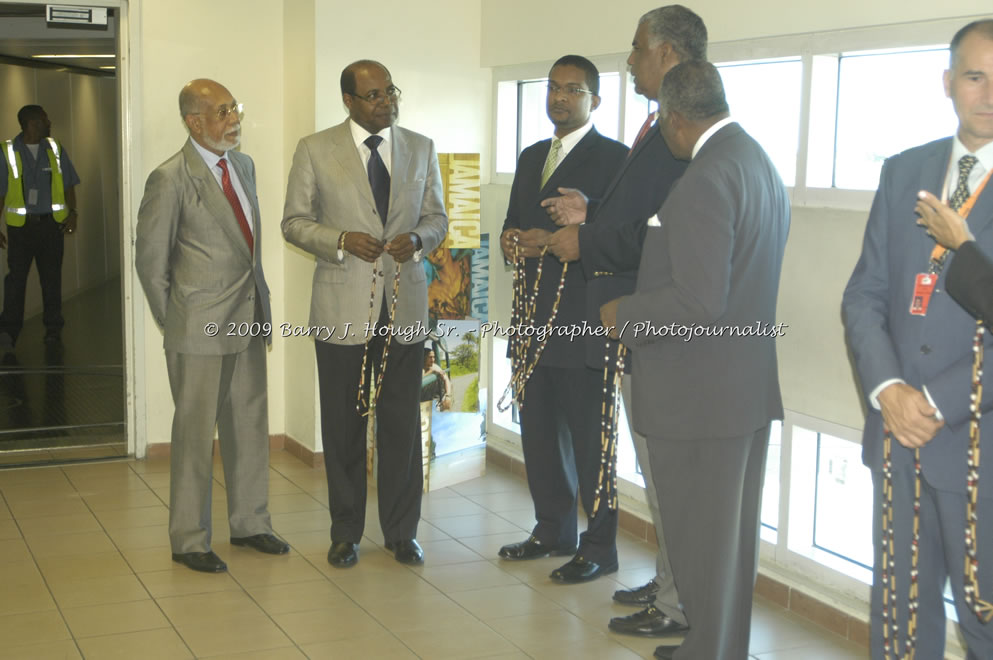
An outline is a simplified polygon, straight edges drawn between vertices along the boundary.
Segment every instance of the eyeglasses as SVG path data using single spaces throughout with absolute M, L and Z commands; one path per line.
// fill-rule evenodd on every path
M 360 95 L 349 93 L 349 95 L 367 102 L 373 105 L 379 104 L 387 98 L 393 101 L 397 101 L 400 99 L 402 92 L 398 87 L 392 85 L 386 89 L 385 95 L 379 90 L 373 90 L 364 95 Z
M 236 103 L 229 107 L 224 106 L 219 107 L 213 114 L 218 121 L 224 122 L 228 119 L 230 115 L 235 114 L 239 121 L 244 117 L 244 103 Z M 202 115 L 211 113 L 198 112 L 192 114 L 198 114 Z
M 583 89 L 575 85 L 570 85 L 563 88 L 550 82 L 547 86 L 548 93 L 553 96 L 563 92 L 575 98 L 577 98 L 585 94 L 593 95 L 592 91 L 587 89 Z

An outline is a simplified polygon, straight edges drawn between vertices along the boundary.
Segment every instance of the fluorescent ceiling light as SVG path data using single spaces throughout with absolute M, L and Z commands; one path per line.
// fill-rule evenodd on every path
M 42 54 L 40 55 L 32 55 L 32 58 L 45 59 L 111 59 L 117 56 L 114 54 Z

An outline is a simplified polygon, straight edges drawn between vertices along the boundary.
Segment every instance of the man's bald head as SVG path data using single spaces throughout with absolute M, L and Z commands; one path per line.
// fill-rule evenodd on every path
M 185 85 L 178 96 L 181 115 L 192 139 L 205 148 L 219 155 L 238 146 L 240 142 L 240 130 L 241 108 L 227 88 L 215 81 L 208 79 L 195 79 Z
M 340 78 L 340 86 L 342 94 L 348 94 L 352 95 L 356 94 L 356 74 L 360 71 L 375 70 L 383 72 L 388 78 L 390 75 L 388 70 L 382 63 L 372 60 L 365 59 L 356 61 L 348 65 L 342 72 Z

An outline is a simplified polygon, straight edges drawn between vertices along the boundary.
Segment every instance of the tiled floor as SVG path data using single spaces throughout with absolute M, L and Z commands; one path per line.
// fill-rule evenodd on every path
M 272 453 L 270 506 L 276 531 L 293 546 L 289 556 L 271 557 L 228 544 L 222 472 L 215 464 L 214 549 L 229 564 L 229 574 L 201 575 L 171 562 L 167 536 L 168 460 L 151 460 L 0 471 L 0 658 L 253 658 L 268 660 L 296 658 L 650 658 L 659 641 L 608 634 L 607 619 L 633 611 L 610 603 L 615 588 L 641 584 L 652 576 L 653 556 L 650 547 L 623 535 L 618 541 L 622 571 L 583 586 L 558 586 L 546 578 L 561 558 L 511 564 L 495 558 L 500 544 L 523 539 L 532 522 L 531 504 L 524 482 L 495 468 L 483 477 L 425 495 L 419 537 L 427 555 L 424 567 L 399 566 L 381 547 L 374 492 L 368 504 L 370 516 L 358 566 L 340 571 L 326 564 L 329 520 L 324 472 L 307 467 L 285 452 Z M 866 657 L 865 651 L 761 600 L 754 609 L 751 655 L 761 660 L 835 660 Z

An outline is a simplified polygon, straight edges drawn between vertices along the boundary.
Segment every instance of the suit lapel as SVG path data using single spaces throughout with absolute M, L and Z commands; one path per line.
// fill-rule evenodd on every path
M 368 202 L 372 208 L 376 207 L 369 182 L 367 170 L 363 166 L 359 153 L 354 141 L 348 121 L 347 120 L 332 129 L 332 154 L 355 187 Z
M 545 185 L 541 188 L 541 192 L 554 192 L 562 179 L 572 172 L 584 161 L 586 154 L 590 151 L 598 135 L 595 128 L 591 128 L 589 132 L 578 142 L 556 168 Z M 547 154 L 550 149 L 550 141 L 548 147 L 545 151 L 545 157 L 542 161 L 542 171 L 547 158 Z M 540 171 L 539 173 L 539 185 L 540 183 Z
M 407 182 L 407 176 L 412 154 L 406 139 L 402 131 L 394 126 L 391 131 L 391 157 L 390 198 L 387 222 L 387 227 L 391 218 L 396 217 L 394 211 L 398 194 L 403 183 Z
M 190 139 L 183 148 L 183 152 L 188 172 L 199 197 L 216 223 L 226 232 L 233 243 L 237 244 L 247 258 L 252 259 L 248 246 L 239 226 L 233 210 L 217 181 L 209 170 L 205 162 L 193 145 Z

